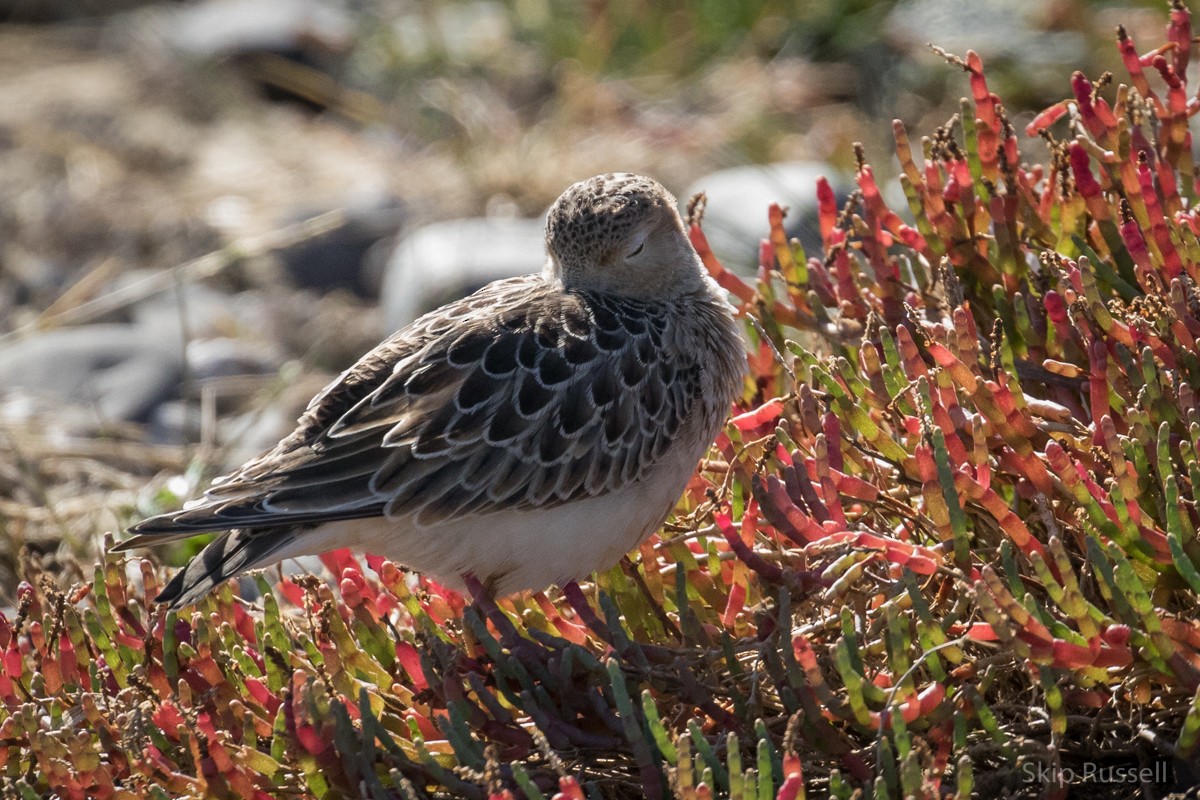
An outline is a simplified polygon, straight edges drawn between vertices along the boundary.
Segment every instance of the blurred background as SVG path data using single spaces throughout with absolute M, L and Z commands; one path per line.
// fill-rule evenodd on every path
M 895 172 L 890 120 L 903 119 L 915 141 L 947 123 L 968 88 L 965 75 L 926 46 L 978 51 L 1018 130 L 1040 109 L 1067 96 L 1072 69 L 1096 78 L 1118 64 L 1113 29 L 1122 22 L 1138 44 L 1162 42 L 1167 3 L 1012 0 L 805 1 L 489 0 L 212 0 L 149 4 L 123 0 L 0 0 L 0 608 L 12 605 L 18 578 L 51 575 L 62 585 L 90 580 L 101 538 L 139 516 L 179 505 L 219 473 L 278 440 L 318 389 L 378 341 L 422 312 L 499 277 L 541 268 L 543 211 L 569 183 L 609 170 L 654 175 L 684 201 L 697 190 L 709 193 L 705 230 L 728 267 L 752 271 L 768 202 L 786 203 L 793 232 L 814 253 L 810 214 L 818 174 L 849 191 L 857 141 L 885 183 Z M 1037 140 L 1023 142 L 1029 161 L 1044 156 Z

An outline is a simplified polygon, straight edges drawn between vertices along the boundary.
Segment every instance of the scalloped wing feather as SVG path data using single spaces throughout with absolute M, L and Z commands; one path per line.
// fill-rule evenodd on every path
M 696 361 L 696 348 L 677 347 L 666 324 L 679 313 L 660 304 L 567 293 L 535 276 L 498 282 L 417 322 L 371 352 L 313 400 L 294 433 L 269 452 L 213 486 L 193 508 L 143 522 L 133 530 L 142 533 L 288 526 L 380 515 L 414 517 L 419 524 L 433 524 L 454 516 L 550 506 L 610 492 L 637 480 L 662 459 L 699 394 L 702 365 Z

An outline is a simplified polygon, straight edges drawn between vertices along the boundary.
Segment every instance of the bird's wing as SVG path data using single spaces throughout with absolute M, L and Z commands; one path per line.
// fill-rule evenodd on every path
M 294 434 L 276 448 L 212 487 L 197 506 L 136 525 L 133 532 L 169 534 L 238 528 L 265 529 L 381 515 L 414 518 L 421 524 L 433 524 L 448 517 L 555 505 L 581 497 L 601 495 L 635 481 L 661 459 L 683 424 L 699 391 L 701 367 L 694 357 L 664 350 L 667 314 L 654 304 L 566 294 L 528 280 L 499 282 L 419 320 L 392 342 L 381 345 L 313 401 Z

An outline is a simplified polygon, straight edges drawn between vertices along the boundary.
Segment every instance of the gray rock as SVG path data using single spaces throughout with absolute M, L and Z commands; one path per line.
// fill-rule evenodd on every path
M 466 295 L 494 280 L 539 271 L 545 262 L 544 222 L 540 219 L 475 218 L 436 223 L 417 230 L 400 242 L 389 261 L 383 281 L 382 300 L 385 322 L 390 332 L 408 324 L 422 314 L 445 303 Z
M 158 3 L 123 16 L 107 34 L 118 46 L 131 47 L 163 66 L 181 61 L 222 60 L 271 101 L 285 101 L 316 112 L 328 107 L 311 92 L 293 90 L 286 81 L 272 80 L 265 73 L 283 59 L 314 72 L 322 72 L 334 81 L 357 34 L 355 18 L 340 3 L 317 0 L 274 0 L 265 3 L 254 0 L 202 0 L 190 3 Z
M 191 282 L 156 293 L 139 301 L 132 306 L 130 313 L 133 322 L 142 328 L 147 338 L 169 343 L 177 349 L 183 346 L 185 335 L 191 340 L 218 337 L 229 331 L 253 322 L 254 309 L 246 309 L 238 296 L 225 293 L 196 282 Z M 131 272 L 114 283 L 117 289 L 144 279 L 150 271 Z
M 169 43 L 184 54 L 207 57 L 250 50 L 278 51 L 291 48 L 306 37 L 323 42 L 341 43 L 350 39 L 354 32 L 354 21 L 339 5 L 315 0 L 275 0 L 269 4 L 250 0 L 206 0 L 180 7 L 170 7 L 169 13 L 154 9 L 161 21 L 164 34 Z
M 377 245 L 387 245 L 401 228 L 406 212 L 395 198 L 379 198 L 376 205 L 344 209 L 345 223 L 323 234 L 278 250 L 275 255 L 297 287 L 316 290 L 323 293 L 339 289 L 347 290 L 364 299 L 378 299 L 380 275 L 386 255 Z M 316 215 L 309 212 L 304 218 Z
M 201 415 L 195 403 L 180 399 L 172 399 L 157 405 L 152 411 L 145 427 L 147 440 L 151 442 L 175 444 L 200 441 L 201 435 Z
M 190 341 L 187 348 L 186 397 L 162 402 L 150 415 L 147 436 L 153 442 L 174 443 L 198 441 L 202 438 L 200 398 L 206 390 L 213 392 L 212 399 L 216 402 L 218 433 L 217 440 L 223 443 L 239 442 L 245 437 L 241 431 L 226 436 L 228 417 L 243 406 L 249 392 L 257 384 L 253 382 L 239 386 L 238 378 L 250 376 L 275 376 L 282 361 L 272 347 L 243 339 L 219 337 Z
M 0 348 L 0 392 L 20 391 L 37 396 L 56 396 L 72 404 L 89 408 L 98 421 L 144 422 L 158 405 L 178 396 L 182 372 L 182 351 L 178 346 L 149 335 L 137 326 L 104 324 L 45 332 Z
M 193 380 L 202 381 L 244 375 L 269 375 L 277 372 L 281 361 L 273 349 L 265 345 L 241 339 L 220 337 L 190 342 L 188 346 L 188 369 Z
M 1077 63 L 1086 56 L 1087 38 L 1077 31 L 1048 31 L 1043 29 L 1047 16 L 1046 4 L 1040 0 L 975 0 L 967 4 L 957 0 L 904 0 L 897 3 L 887 15 L 883 32 L 885 40 L 910 53 L 927 53 L 927 42 L 931 41 L 950 52 L 964 55 L 968 49 L 975 49 L 984 59 L 1009 58 L 1031 71 L 1036 67 L 1057 77 L 1057 72 L 1046 67 Z
M 819 162 L 789 162 L 770 165 L 737 167 L 710 174 L 695 182 L 679 199 L 684 202 L 698 192 L 705 192 L 707 199 L 703 228 L 712 249 L 726 267 L 741 274 L 752 274 L 757 266 L 759 241 L 769 236 L 768 204 L 777 203 L 788 208 L 785 225 L 788 235 L 799 239 L 807 254 L 816 255 L 822 251 L 817 216 L 816 181 L 822 175 L 828 179 L 842 203 L 850 183 L 830 166 Z

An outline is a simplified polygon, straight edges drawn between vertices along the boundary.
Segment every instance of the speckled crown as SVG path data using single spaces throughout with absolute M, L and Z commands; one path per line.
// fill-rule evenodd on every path
M 610 173 L 574 183 L 558 198 L 549 211 L 546 234 L 546 248 L 562 263 L 578 263 L 608 256 L 613 245 L 653 209 L 674 209 L 675 198 L 655 180 L 631 173 Z

